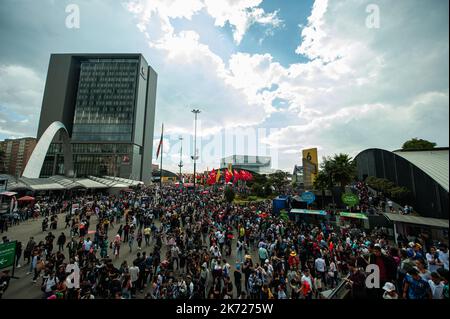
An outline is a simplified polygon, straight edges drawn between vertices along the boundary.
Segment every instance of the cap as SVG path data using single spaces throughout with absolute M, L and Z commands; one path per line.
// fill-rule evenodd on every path
M 408 246 L 410 247 L 414 247 L 415 243 L 414 245 L 414 242 L 409 242 Z
M 389 282 L 386 282 L 384 286 L 383 287 L 384 290 L 388 292 L 395 291 L 396 289 L 393 283 Z
M 253 258 L 249 255 L 245 255 L 245 259 L 250 259 Z

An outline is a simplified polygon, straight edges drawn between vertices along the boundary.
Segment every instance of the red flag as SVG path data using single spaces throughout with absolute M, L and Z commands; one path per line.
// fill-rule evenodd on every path
M 228 170 L 226 170 L 225 173 L 225 182 L 228 183 L 230 182 L 233 177 L 233 173 Z
M 216 183 L 216 174 L 217 176 L 215 169 L 213 169 L 210 173 L 209 175 L 208 182 L 209 185 L 212 185 Z
M 236 182 L 240 180 L 241 178 L 242 180 L 240 173 L 236 170 L 234 170 L 234 182 Z
M 163 142 L 163 136 L 164 124 L 162 124 L 162 129 L 160 141 L 158 146 L 156 155 L 156 159 L 158 159 L 159 155 Z
M 247 181 L 251 180 L 253 176 L 252 175 L 250 172 L 246 171 L 241 171 L 241 175 L 243 180 Z

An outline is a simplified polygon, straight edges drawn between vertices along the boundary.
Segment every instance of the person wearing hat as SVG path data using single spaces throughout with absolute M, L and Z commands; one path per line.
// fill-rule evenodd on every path
M 413 248 L 414 252 L 414 259 L 416 260 L 420 260 L 424 259 L 424 257 L 422 249 L 422 245 L 418 243 L 416 243 Z
M 432 295 L 429 283 L 421 278 L 417 269 L 414 268 L 410 269 L 405 277 L 403 285 L 403 298 L 406 299 L 416 300 L 417 299 L 431 299 Z
M 290 254 L 289 253 L 288 261 L 289 267 L 290 269 L 297 268 L 299 267 L 300 261 L 298 256 L 295 250 L 292 250 Z
M 386 282 L 382 289 L 386 292 L 383 293 L 383 299 L 398 299 L 399 296 L 398 295 L 394 284 L 390 282 Z

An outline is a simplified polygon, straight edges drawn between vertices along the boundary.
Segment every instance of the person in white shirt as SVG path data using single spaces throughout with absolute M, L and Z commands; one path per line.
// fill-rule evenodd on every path
M 444 265 L 443 264 L 439 259 L 439 253 L 437 252 L 435 247 L 431 247 L 430 250 L 430 252 L 426 254 L 426 258 L 428 265 L 428 270 L 431 272 L 435 272 L 440 268 Z
M 438 252 L 439 254 L 439 260 L 443 263 L 444 269 L 449 270 L 449 254 L 447 245 L 443 244 L 441 244 L 439 248 L 440 248 Z
M 139 276 L 139 267 L 137 267 L 136 263 L 133 263 L 133 266 L 129 267 L 129 269 L 130 279 L 132 284 L 131 293 L 131 297 L 134 297 L 136 292 L 137 284 Z
M 314 280 L 310 274 L 309 269 L 305 269 L 303 273 L 303 277 L 302 275 L 301 280 L 302 286 L 304 282 L 307 282 L 310 288 L 310 289 L 307 296 L 304 297 L 307 299 L 311 299 L 312 297 L 312 289 L 314 288 L 313 284 L 313 280 Z
M 430 286 L 432 294 L 432 299 L 443 299 L 443 295 L 444 283 L 439 275 L 435 272 L 431 273 L 431 278 L 428 282 Z
M 315 268 L 318 276 L 322 281 L 324 283 L 326 282 L 325 273 L 326 265 L 325 260 L 321 257 L 323 256 L 319 256 L 315 261 Z
M 90 250 L 92 246 L 92 242 L 89 237 L 84 241 L 83 247 L 84 245 L 84 251 L 89 252 L 89 250 Z

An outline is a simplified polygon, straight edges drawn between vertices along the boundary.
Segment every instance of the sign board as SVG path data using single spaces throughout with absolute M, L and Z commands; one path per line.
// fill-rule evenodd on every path
M 369 218 L 364 214 L 360 213 L 342 212 L 340 214 L 341 217 L 353 218 L 358 219 L 362 219 L 366 220 Z
M 308 149 L 302 150 L 302 158 L 303 172 L 303 176 L 304 184 L 305 188 L 312 188 L 313 184 L 318 172 L 318 155 L 317 148 L 310 148 L 312 149 Z
M 302 201 L 307 202 L 308 205 L 312 204 L 315 200 L 315 194 L 312 192 L 303 192 L 301 196 Z
M 343 203 L 349 206 L 350 207 L 356 206 L 359 202 L 359 200 L 358 196 L 352 193 L 343 193 L 341 197 Z
M 290 213 L 307 214 L 313 215 L 317 215 L 326 216 L 327 214 L 327 212 L 322 210 L 316 211 L 318 210 L 314 210 L 298 209 L 291 209 Z
M 13 266 L 14 264 L 15 257 L 16 253 L 16 241 L 12 241 L 14 242 L 11 242 L 0 244 L 0 269 L 1 269 Z

